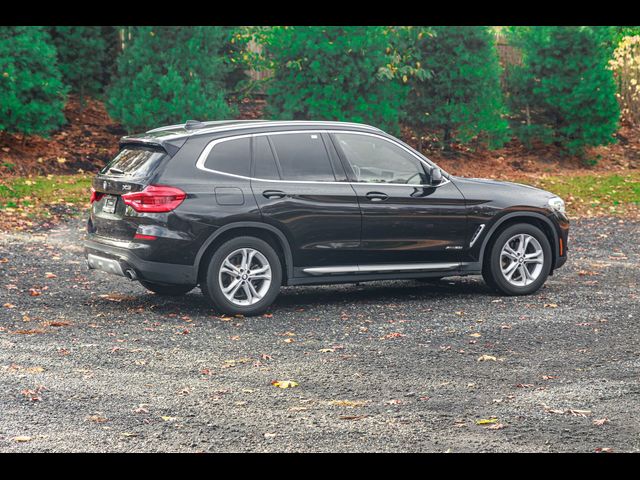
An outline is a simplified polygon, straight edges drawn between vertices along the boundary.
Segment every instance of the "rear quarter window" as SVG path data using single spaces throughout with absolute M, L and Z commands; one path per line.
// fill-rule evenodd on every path
M 114 159 L 103 168 L 100 173 L 103 174 L 116 176 L 145 177 L 149 176 L 168 155 L 164 150 L 146 147 L 136 147 L 124 147 Z
M 207 169 L 229 174 L 238 175 L 246 177 L 250 176 L 251 153 L 250 140 L 249 136 L 244 138 L 238 138 L 230 140 L 224 140 L 214 144 L 208 154 L 203 166 Z

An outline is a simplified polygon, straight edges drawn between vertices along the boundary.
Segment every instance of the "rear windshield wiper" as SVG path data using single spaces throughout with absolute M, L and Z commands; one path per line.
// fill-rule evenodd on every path
M 125 172 L 122 170 L 114 167 L 110 167 L 112 168 L 109 168 L 108 173 L 112 173 L 117 174 L 124 175 Z

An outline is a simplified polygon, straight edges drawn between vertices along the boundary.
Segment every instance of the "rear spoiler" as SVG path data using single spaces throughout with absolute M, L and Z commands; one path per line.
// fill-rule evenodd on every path
M 161 148 L 171 156 L 173 156 L 177 153 L 187 140 L 187 137 L 167 138 L 161 138 L 146 136 L 125 136 L 120 139 L 119 145 L 121 149 L 127 146 L 143 146 Z

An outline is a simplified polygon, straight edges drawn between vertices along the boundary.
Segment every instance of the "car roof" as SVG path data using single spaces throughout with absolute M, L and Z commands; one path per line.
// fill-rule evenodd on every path
M 122 137 L 120 141 L 121 147 L 127 144 L 159 145 L 172 154 L 191 136 L 209 135 L 247 130 L 254 132 L 267 131 L 271 129 L 275 131 L 293 127 L 305 129 L 315 128 L 330 129 L 341 129 L 384 133 L 383 131 L 373 126 L 359 123 L 332 121 L 289 120 L 285 121 L 275 120 L 226 120 L 201 122 L 190 120 L 185 123 L 166 126 L 153 129 L 144 133 Z

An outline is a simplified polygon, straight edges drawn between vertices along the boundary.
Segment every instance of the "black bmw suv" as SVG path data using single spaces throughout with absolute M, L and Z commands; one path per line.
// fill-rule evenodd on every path
M 249 315 L 261 313 L 275 300 L 281 286 L 397 279 L 431 280 L 448 276 L 482 274 L 488 286 L 507 295 L 528 295 L 538 290 L 549 275 L 567 261 L 568 222 L 562 200 L 551 193 L 523 185 L 479 179 L 461 178 L 445 173 L 423 155 L 387 133 L 367 125 L 338 122 L 284 121 L 235 121 L 189 122 L 122 138 L 119 153 L 93 180 L 90 215 L 85 250 L 88 266 L 139 281 L 147 289 L 161 295 L 183 295 L 197 286 L 220 312 Z

